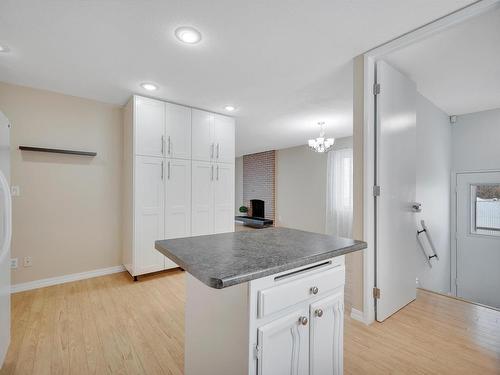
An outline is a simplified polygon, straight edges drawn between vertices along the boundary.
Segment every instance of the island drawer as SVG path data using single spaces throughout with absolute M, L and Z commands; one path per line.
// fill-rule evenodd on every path
M 311 275 L 300 278 L 287 282 L 280 281 L 280 285 L 258 291 L 258 297 L 257 312 L 258 318 L 262 318 L 291 306 L 309 299 L 322 296 L 345 284 L 345 266 L 342 264 L 319 272 L 315 272 Z

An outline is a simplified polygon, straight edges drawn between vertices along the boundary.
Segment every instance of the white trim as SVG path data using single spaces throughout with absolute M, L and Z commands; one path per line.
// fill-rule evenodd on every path
M 364 184 L 364 203 L 363 211 L 364 241 L 368 243 L 368 248 L 364 251 L 363 262 L 363 273 L 364 277 L 363 288 L 363 313 L 365 321 L 369 324 L 374 321 L 375 315 L 374 301 L 372 297 L 372 292 L 374 284 L 374 240 L 375 236 L 374 229 L 374 208 L 372 192 L 374 177 L 374 100 L 372 93 L 374 81 L 375 62 L 384 55 L 428 37 L 447 28 L 500 6 L 500 0 L 481 0 L 438 19 L 368 51 L 364 55 L 364 124 L 363 128 L 364 146 L 364 168 L 363 172 Z
M 125 267 L 122 265 L 117 266 L 99 269 L 83 272 L 49 278 L 42 279 L 24 283 L 14 284 L 11 287 L 11 293 L 15 293 L 61 284 L 90 278 L 112 274 L 121 272 L 125 271 Z
M 353 308 L 351 309 L 351 313 L 350 315 L 351 319 L 358 321 L 365 324 L 368 324 L 365 319 L 364 315 L 366 315 L 361 311 Z

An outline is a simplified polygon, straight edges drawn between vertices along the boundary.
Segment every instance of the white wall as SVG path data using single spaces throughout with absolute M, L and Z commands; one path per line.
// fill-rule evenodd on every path
M 417 95 L 417 201 L 422 203 L 423 211 L 417 215 L 418 223 L 424 219 L 437 249 L 440 259 L 439 261 L 432 260 L 433 268 L 429 268 L 422 253 L 420 248 L 417 248 L 418 253 L 416 258 L 418 262 L 417 273 L 421 287 L 441 293 L 450 293 L 450 180 L 452 164 L 452 132 L 448 115 L 438 108 L 425 97 Z
M 452 127 L 453 151 L 453 171 L 500 170 L 500 109 L 491 110 L 458 116 L 457 122 Z

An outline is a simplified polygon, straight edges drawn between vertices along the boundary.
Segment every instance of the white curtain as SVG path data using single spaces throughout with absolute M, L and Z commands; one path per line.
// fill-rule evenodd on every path
M 352 237 L 353 203 L 353 150 L 349 148 L 331 151 L 328 154 L 327 170 L 326 225 L 326 233 L 343 237 Z

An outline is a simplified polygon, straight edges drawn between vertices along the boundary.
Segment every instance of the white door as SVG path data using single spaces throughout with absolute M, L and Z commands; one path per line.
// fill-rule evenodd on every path
M 463 173 L 457 174 L 456 225 L 457 236 L 456 241 L 456 278 L 457 296 L 472 301 L 495 307 L 500 309 L 500 176 L 500 172 L 482 172 L 480 173 Z
M 154 244 L 156 240 L 164 238 L 165 201 L 164 168 L 164 159 L 153 157 L 136 156 L 136 162 L 135 185 L 135 231 L 134 249 L 135 263 L 138 269 L 134 269 L 134 275 L 158 271 L 164 269 L 165 263 L 165 257 L 159 252 L 155 248 Z
M 191 161 L 179 159 L 166 159 L 166 180 L 165 221 L 165 236 L 162 238 L 169 239 L 191 236 Z M 165 257 L 165 269 L 172 268 L 177 266 L 174 262 Z
M 343 292 L 341 292 L 325 298 L 311 305 L 310 308 L 310 375 L 321 375 L 325 374 L 334 375 L 343 375 L 343 327 L 344 299 Z
M 208 112 L 195 109 L 192 110 L 192 160 L 211 161 L 215 155 L 214 132 L 214 115 Z
M 12 204 L 10 190 L 10 134 L 9 123 L 6 117 L 0 111 L 0 368 L 2 367 L 10 342 L 11 321 L 10 290 L 10 278 L 11 274 L 10 265 L 10 250 L 12 230 Z
M 416 84 L 386 63 L 377 61 L 377 82 L 380 86 L 380 93 L 376 96 L 377 110 L 377 184 L 380 188 L 380 196 L 376 198 L 376 233 L 377 237 L 376 248 L 376 285 L 380 292 L 380 298 L 376 300 L 376 319 L 381 322 L 416 298 L 416 219 L 412 207 L 416 198 Z
M 234 197 L 235 191 L 234 186 L 235 182 L 234 173 L 234 164 L 227 164 L 219 163 L 214 166 L 215 170 L 214 199 L 214 233 L 222 233 L 234 231 Z
M 215 158 L 217 162 L 231 163 L 235 163 L 235 122 L 234 118 L 233 118 L 216 114 L 214 116 L 215 149 Z
M 306 309 L 302 309 L 274 321 L 263 326 L 258 329 L 258 343 L 260 350 L 257 366 L 259 375 L 309 375 L 308 365 L 309 351 L 309 328 L 308 321 L 309 313 Z
M 191 108 L 169 103 L 165 103 L 166 113 L 166 154 L 168 157 L 182 159 L 191 159 Z
M 214 226 L 214 200 L 213 196 L 214 192 L 214 166 L 211 162 L 193 161 L 192 164 L 192 236 L 212 234 Z
M 135 152 L 137 155 L 152 156 L 156 156 L 160 157 L 164 155 L 165 149 L 165 103 L 160 101 L 141 97 L 135 97 L 135 138 L 136 142 L 135 147 Z

